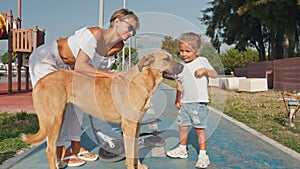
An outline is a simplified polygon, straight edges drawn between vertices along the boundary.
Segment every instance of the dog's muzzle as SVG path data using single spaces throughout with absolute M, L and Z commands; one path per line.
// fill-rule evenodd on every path
M 163 77 L 169 79 L 173 80 L 177 79 L 177 75 L 181 73 L 183 70 L 184 66 L 180 63 L 176 63 L 176 65 L 172 68 L 171 72 L 170 70 L 167 70 L 163 71 Z

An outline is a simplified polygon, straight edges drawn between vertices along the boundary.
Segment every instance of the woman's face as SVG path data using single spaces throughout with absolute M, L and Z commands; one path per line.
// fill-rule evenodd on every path
M 117 32 L 121 37 L 123 41 L 126 41 L 129 37 L 134 36 L 135 36 L 136 33 L 137 23 L 133 18 L 127 18 L 125 19 L 116 19 L 117 25 Z

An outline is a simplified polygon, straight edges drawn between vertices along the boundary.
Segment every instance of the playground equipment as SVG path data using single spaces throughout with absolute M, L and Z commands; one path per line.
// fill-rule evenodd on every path
M 281 93 L 285 106 L 286 110 L 288 114 L 287 114 L 289 118 L 291 127 L 295 127 L 295 120 L 296 114 L 300 108 L 300 92 L 296 94 L 295 94 L 284 92 Z
M 13 18 L 12 10 L 10 10 L 6 13 L 1 13 L 0 18 L 0 40 L 8 40 L 8 74 L 7 72 L 8 78 L 8 93 L 13 93 L 12 86 L 13 69 L 12 64 L 12 53 L 15 52 L 17 53 L 17 59 L 18 61 L 16 69 L 17 69 L 17 85 L 18 83 L 17 91 L 21 93 L 21 81 L 22 83 L 21 74 L 21 70 L 23 66 L 25 69 L 26 87 L 26 91 L 29 91 L 29 74 L 28 61 L 30 53 L 36 48 L 40 45 L 44 43 L 45 29 L 39 30 L 36 24 L 33 29 L 31 28 L 21 28 L 20 0 L 19 0 L 18 11 L 18 18 Z

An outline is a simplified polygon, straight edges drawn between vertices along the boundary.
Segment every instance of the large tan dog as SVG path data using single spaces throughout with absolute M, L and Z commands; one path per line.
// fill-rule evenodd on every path
M 154 51 L 142 58 L 134 67 L 127 71 L 125 76 L 121 79 L 117 78 L 91 78 L 75 72 L 71 70 L 63 70 L 54 72 L 47 75 L 38 81 L 34 88 L 32 93 L 35 109 L 38 116 L 40 129 L 35 135 L 23 135 L 24 141 L 32 144 L 44 141 L 48 136 L 48 142 L 46 152 L 50 169 L 54 169 L 57 167 L 56 148 L 56 143 L 60 132 L 67 103 L 73 103 L 78 106 L 87 113 L 97 118 L 114 123 L 121 123 L 123 133 L 126 158 L 126 165 L 128 169 L 134 169 L 135 164 L 140 169 L 144 169 L 149 168 L 145 165 L 141 164 L 138 158 L 138 139 L 140 132 L 140 122 L 150 104 L 149 103 L 150 98 L 157 85 L 163 80 L 162 73 L 164 71 L 170 74 L 179 74 L 183 69 L 183 65 L 174 61 L 169 53 L 162 51 Z

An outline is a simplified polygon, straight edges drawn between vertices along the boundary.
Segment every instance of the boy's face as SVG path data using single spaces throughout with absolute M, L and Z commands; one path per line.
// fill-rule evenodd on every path
M 183 42 L 180 42 L 179 44 L 180 52 L 180 56 L 182 60 L 186 63 L 188 63 L 196 59 L 196 58 L 200 53 L 200 49 L 199 49 L 196 51 L 190 46 L 187 44 Z

